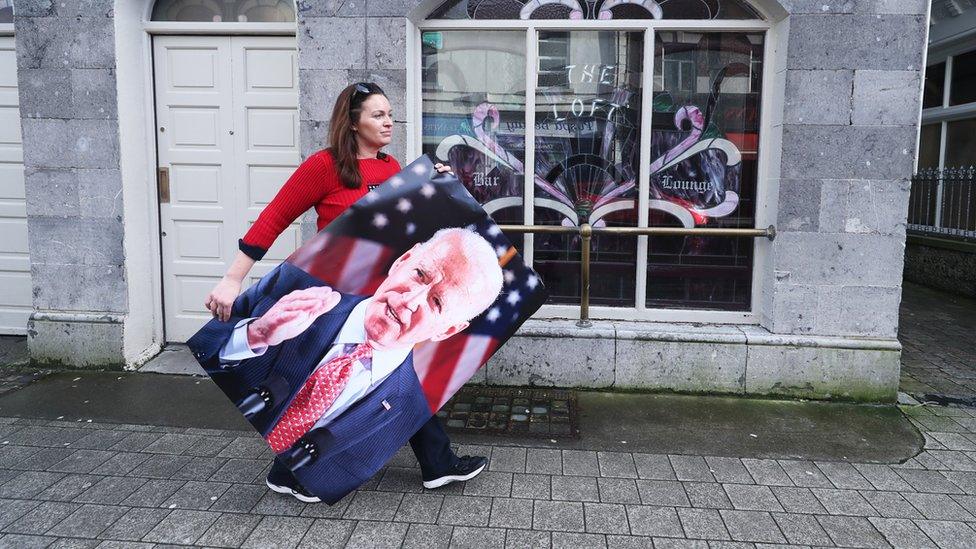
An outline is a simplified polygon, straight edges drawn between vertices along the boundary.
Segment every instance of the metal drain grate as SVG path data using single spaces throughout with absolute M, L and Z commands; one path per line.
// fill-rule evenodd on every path
M 460 389 L 437 413 L 448 429 L 455 431 L 489 434 L 541 437 L 574 437 L 578 436 L 577 421 L 577 402 L 575 391 L 555 389 L 534 389 L 467 386 Z

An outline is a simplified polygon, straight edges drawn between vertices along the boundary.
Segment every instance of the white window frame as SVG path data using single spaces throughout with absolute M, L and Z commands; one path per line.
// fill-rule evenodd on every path
M 732 31 L 745 32 L 760 32 L 764 34 L 764 60 L 762 89 L 760 93 L 760 142 L 757 163 L 755 218 L 757 226 L 762 224 L 766 207 L 765 180 L 769 172 L 771 121 L 769 102 L 774 64 L 772 42 L 770 35 L 771 23 L 765 20 L 429 20 L 415 21 L 407 19 L 407 157 L 413 158 L 422 154 L 422 77 L 421 72 L 422 32 L 472 29 L 483 30 L 520 30 L 526 33 L 526 143 L 535 143 L 535 106 L 536 87 L 535 70 L 539 30 L 575 31 L 579 30 L 644 31 L 644 69 L 642 73 L 642 105 L 652 105 L 654 54 L 654 33 L 660 31 L 692 30 L 706 32 Z M 758 324 L 761 298 L 761 246 L 769 244 L 755 237 L 753 247 L 752 289 L 750 309 L 746 311 L 650 308 L 646 306 L 646 289 L 648 236 L 639 236 L 637 241 L 635 307 L 589 306 L 590 315 L 592 319 L 706 323 L 719 324 Z M 534 224 L 534 147 L 525 147 L 524 224 Z M 642 168 L 638 184 L 638 226 L 646 227 L 648 223 L 649 172 Z M 651 108 L 644 108 L 641 115 L 640 166 L 650 165 Z M 545 305 L 536 313 L 535 318 L 579 318 L 579 305 Z M 522 252 L 528 264 L 532 265 L 534 256 L 533 235 L 527 234 Z

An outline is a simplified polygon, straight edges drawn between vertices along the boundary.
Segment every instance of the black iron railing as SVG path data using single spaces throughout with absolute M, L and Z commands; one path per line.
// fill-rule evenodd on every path
M 912 179 L 907 229 L 911 232 L 919 234 L 934 235 L 976 241 L 976 167 L 968 167 L 937 169 L 931 168 L 920 170 Z

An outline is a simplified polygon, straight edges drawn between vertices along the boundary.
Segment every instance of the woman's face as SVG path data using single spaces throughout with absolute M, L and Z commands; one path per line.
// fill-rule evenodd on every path
M 393 122 L 390 103 L 386 97 L 380 94 L 373 94 L 362 102 L 359 121 L 353 127 L 357 134 L 360 144 L 372 147 L 379 148 L 389 144 L 392 139 Z

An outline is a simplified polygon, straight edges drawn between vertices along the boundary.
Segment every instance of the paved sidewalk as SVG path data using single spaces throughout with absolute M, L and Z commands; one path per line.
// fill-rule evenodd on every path
M 901 309 L 899 339 L 903 345 L 901 383 L 901 390 L 916 396 L 933 395 L 955 398 L 976 405 L 976 343 L 973 338 L 976 333 L 976 300 L 958 296 L 905 281 Z
M 415 460 L 407 448 L 362 489 L 334 506 L 306 505 L 268 491 L 262 484 L 270 455 L 265 443 L 253 432 L 0 418 L 0 547 L 149 547 L 155 544 L 191 544 L 226 547 L 721 547 L 750 547 L 771 544 L 859 547 L 976 547 L 976 408 L 914 406 L 903 409 L 926 435 L 925 451 L 901 464 L 887 465 L 826 461 L 751 459 L 502 446 L 460 447 L 459 452 L 490 455 L 490 469 L 472 481 L 433 491 L 422 490 Z

